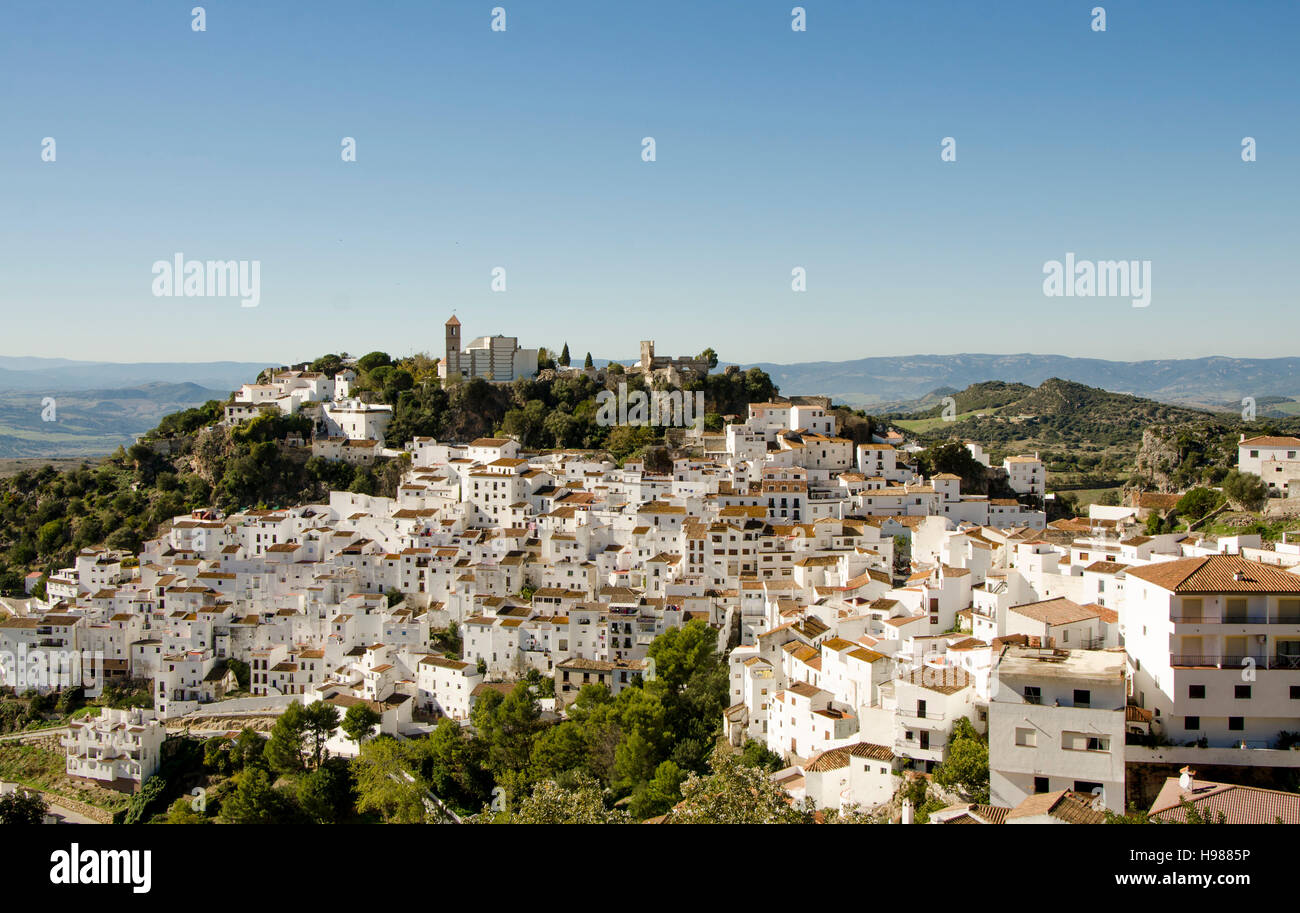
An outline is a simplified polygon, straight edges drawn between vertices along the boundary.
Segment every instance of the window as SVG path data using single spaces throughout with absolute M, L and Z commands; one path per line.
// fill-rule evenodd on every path
M 1024 697 L 1026 702 L 1034 704 L 1041 703 L 1041 689 L 1037 686 L 1026 686 L 1024 689 Z
M 1205 685 L 1188 685 L 1188 699 L 1204 699 L 1206 695 L 1206 689 Z
M 1036 777 L 1034 779 L 1034 792 L 1037 794 L 1045 793 L 1050 790 L 1049 777 Z
M 1077 707 L 1090 707 L 1090 690 L 1082 689 L 1074 689 L 1073 695 L 1074 705 Z
M 1228 729 L 1231 731 L 1244 731 L 1244 717 L 1228 717 Z
M 1017 728 L 1015 732 L 1015 745 L 1022 747 L 1036 747 L 1036 731 L 1031 728 Z
M 1061 746 L 1063 750 L 1078 751 L 1110 751 L 1110 738 L 1081 732 L 1063 731 L 1061 735 Z
M 1292 685 L 1290 688 L 1290 699 L 1295 700 L 1300 699 L 1300 686 Z
M 1199 716 L 1188 716 L 1184 718 L 1184 729 L 1189 731 L 1201 729 Z
M 1234 689 L 1234 695 L 1235 699 L 1250 699 L 1251 697 L 1252 689 L 1250 685 L 1236 685 Z

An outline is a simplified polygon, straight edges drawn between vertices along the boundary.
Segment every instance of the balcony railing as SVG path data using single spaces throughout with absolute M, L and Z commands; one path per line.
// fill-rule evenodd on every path
M 931 739 L 928 745 L 922 746 L 919 740 L 915 739 L 909 740 L 899 738 L 895 740 L 895 750 L 900 753 L 904 753 L 920 751 L 931 751 L 942 753 L 946 747 L 946 742 L 943 742 Z
M 1190 624 L 1254 624 L 1287 623 L 1280 620 L 1275 622 L 1264 616 L 1208 616 L 1176 615 L 1171 617 L 1175 623 Z
M 1171 655 L 1170 666 L 1181 667 L 1201 667 L 1225 669 L 1230 668 L 1244 668 L 1248 666 L 1253 666 L 1259 668 L 1269 668 L 1271 658 L 1260 655 L 1223 655 L 1219 656 L 1205 655 Z
M 932 721 L 944 721 L 944 714 L 928 710 L 922 711 L 915 709 L 907 709 L 899 708 L 896 712 L 899 717 L 921 720 Z

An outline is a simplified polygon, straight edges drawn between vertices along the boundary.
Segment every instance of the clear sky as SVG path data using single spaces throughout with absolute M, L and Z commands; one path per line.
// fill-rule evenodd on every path
M 602 357 L 635 357 L 638 339 L 655 338 L 660 353 L 692 354 L 711 344 L 725 361 L 808 361 L 910 353 L 1033 352 L 1125 359 L 1210 355 L 1296 355 L 1300 171 L 1300 3 L 863 0 L 806 2 L 807 32 L 792 32 L 790 0 L 385 2 L 209 0 L 204 33 L 191 31 L 191 2 L 98 2 L 4 3 L 0 25 L 0 353 L 122 361 L 297 360 L 330 351 L 441 352 L 443 321 L 455 309 L 468 337 L 499 333 Z M 1151 260 L 1152 305 L 1134 309 L 1126 298 L 1045 298 L 1042 264 L 1072 251 L 1080 258 Z M 154 297 L 152 264 L 180 252 L 188 258 L 260 260 L 261 305 L 244 309 L 232 298 Z M 957 162 L 940 162 L 940 140 L 956 138 Z M 1257 139 L 1258 161 L 1241 161 L 1242 137 Z M 507 292 L 491 292 L 491 269 L 507 269 Z M 807 269 L 807 292 L 790 291 L 794 266 Z M 356 138 L 357 162 L 341 161 L 342 137 Z M 507 10 L 505 33 L 489 29 L 494 5 Z M 641 161 L 642 137 L 655 137 L 657 161 Z M 1107 31 L 1093 32 L 1091 8 L 1105 6 Z M 42 138 L 55 138 L 57 161 L 41 162 Z

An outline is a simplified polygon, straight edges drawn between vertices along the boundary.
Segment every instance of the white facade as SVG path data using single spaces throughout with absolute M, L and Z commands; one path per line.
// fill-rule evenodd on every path
M 1154 712 L 1156 723 L 1175 744 L 1201 742 L 1211 747 L 1270 748 L 1280 731 L 1300 729 L 1300 576 L 1237 556 L 1217 555 L 1164 562 L 1127 570 L 1126 601 L 1122 614 L 1126 648 L 1134 667 L 1134 693 L 1140 705 Z
M 1125 721 L 1126 691 L 1125 658 L 1122 652 L 1039 649 L 1008 645 L 994 667 L 989 708 L 990 803 L 1014 808 L 1031 795 L 1066 789 L 1099 796 L 1107 808 L 1120 813 L 1125 809 Z
M 1247 439 L 1243 433 L 1239 445 L 1238 466 L 1239 472 L 1255 474 L 1267 484 L 1270 497 L 1289 497 L 1300 496 L 1300 438 L 1281 436 L 1259 436 Z
M 102 708 L 98 717 L 85 717 L 70 723 L 61 743 L 67 752 L 66 771 L 69 776 L 85 777 L 110 783 L 133 782 L 136 788 L 157 770 L 161 762 L 161 748 L 166 736 L 165 728 L 152 711 L 135 708 L 123 710 Z

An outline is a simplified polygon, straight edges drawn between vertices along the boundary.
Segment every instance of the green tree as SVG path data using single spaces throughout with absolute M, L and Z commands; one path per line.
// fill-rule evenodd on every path
M 662 701 L 663 719 L 660 741 L 669 745 L 672 759 L 685 770 L 699 772 L 706 768 L 710 749 L 720 730 L 722 713 L 728 702 L 726 662 L 717 655 L 717 633 L 700 619 L 694 619 L 681 628 L 669 630 L 654 639 L 647 650 L 648 657 L 654 661 L 654 680 L 646 683 L 643 690 Z M 655 730 L 645 727 L 643 733 Z
M 533 779 L 538 781 L 547 779 L 558 780 L 566 773 L 575 772 L 593 773 L 589 762 L 590 751 L 583 726 L 572 720 L 565 720 L 545 730 L 533 743 L 530 762 Z
M 304 813 L 316 823 L 337 823 L 351 817 L 356 799 L 355 783 L 350 765 L 342 759 L 331 758 L 300 779 L 297 786 L 297 800 Z
M 471 720 L 477 733 L 488 746 L 487 764 L 498 784 L 503 786 L 512 797 L 527 790 L 529 784 L 528 773 L 533 741 L 543 727 L 540 704 L 527 683 L 521 682 L 507 696 L 495 691 L 488 691 L 479 698 L 471 712 Z
M 570 366 L 570 358 L 569 347 L 566 340 L 560 356 L 558 360 L 558 365 L 566 367 Z
M 390 737 L 380 737 L 363 744 L 358 758 L 353 762 L 358 798 L 357 807 L 359 811 L 377 813 L 388 823 L 421 823 L 427 820 L 423 788 L 409 769 L 408 758 L 402 744 Z
M 370 373 L 376 368 L 382 366 L 388 366 L 392 364 L 392 359 L 388 354 L 380 351 L 375 351 L 367 354 L 358 359 L 357 366 L 362 372 Z
M 129 824 L 145 823 L 155 813 L 163 809 L 169 786 L 167 778 L 159 772 L 146 779 L 139 791 L 133 795 L 122 819 L 122 823 Z
M 949 473 L 961 476 L 960 489 L 963 493 L 983 494 L 987 493 L 988 486 L 986 469 L 961 442 L 952 441 L 934 445 L 919 453 L 916 458 L 918 470 L 921 474 L 929 478 L 942 473 Z
M 785 765 L 781 757 L 767 748 L 764 744 L 754 739 L 748 739 L 743 746 L 740 757 L 743 765 L 753 767 L 758 767 L 773 772 L 782 769 Z
M 1243 473 L 1233 469 L 1224 478 L 1222 484 L 1222 492 L 1230 502 L 1244 510 L 1257 511 L 1263 507 L 1267 499 L 1267 486 L 1259 476 L 1251 473 Z
M 192 800 L 188 797 L 183 796 L 176 799 L 169 808 L 166 819 L 166 824 L 200 824 L 211 823 L 211 819 L 195 810 L 192 805 Z
M 263 754 L 271 769 L 279 773 L 293 773 L 304 769 L 304 746 L 308 723 L 304 707 L 295 700 L 289 704 L 273 726 Z
M 221 737 L 213 737 L 203 742 L 203 765 L 205 769 L 219 775 L 224 776 L 229 774 L 234 766 L 231 756 L 231 740 Z
M 39 552 L 44 555 L 52 555 L 68 542 L 70 531 L 68 522 L 64 519 L 55 519 L 46 523 L 39 528 L 36 539 L 36 546 Z
M 590 369 L 594 367 L 594 364 L 592 356 L 590 352 L 587 352 L 585 357 L 584 364 L 584 368 Z
M 444 718 L 427 738 L 409 743 L 409 762 L 418 781 L 426 786 L 441 801 L 457 812 L 466 813 L 479 809 L 491 794 L 493 783 L 491 773 L 485 768 L 487 747 L 481 739 L 468 737 L 460 725 L 451 720 Z
M 287 823 L 292 819 L 294 810 L 291 800 L 274 786 L 270 773 L 260 766 L 247 767 L 238 777 L 236 789 L 222 801 L 220 818 L 227 823 L 246 824 L 264 824 Z
M 48 811 L 48 804 L 40 793 L 32 790 L 20 788 L 0 797 L 0 824 L 40 824 Z
M 241 769 L 246 766 L 265 763 L 263 756 L 267 742 L 256 730 L 245 727 L 233 741 L 230 748 L 230 757 L 233 769 Z
M 673 760 L 666 760 L 658 765 L 652 778 L 634 794 L 629 809 L 635 818 L 644 819 L 665 813 L 682 798 L 681 787 L 687 776 Z
M 509 815 L 510 822 L 520 824 L 608 824 L 629 823 L 626 811 L 607 809 L 603 792 L 598 782 L 588 777 L 581 777 L 574 787 L 565 787 L 552 780 L 541 781 L 519 804 L 518 810 Z
M 962 717 L 955 722 L 949 742 L 947 759 L 934 771 L 934 779 L 941 786 L 958 790 L 970 801 L 976 803 L 987 803 L 989 799 L 990 780 L 987 742 L 975 730 L 969 719 Z
M 1180 497 L 1176 505 L 1176 509 L 1179 515 L 1191 520 L 1198 520 L 1218 507 L 1224 501 L 1221 493 L 1206 487 L 1197 487 L 1189 490 Z
M 314 766 L 319 766 L 322 761 L 326 742 L 340 726 L 340 713 L 337 707 L 323 701 L 317 701 L 306 708 L 303 717 L 305 723 L 304 732 Z
M 348 708 L 342 720 L 341 727 L 344 733 L 359 746 L 366 738 L 370 736 L 381 721 L 381 715 L 371 708 L 370 703 L 358 703 Z
M 791 804 L 789 795 L 771 780 L 764 769 L 743 765 L 737 757 L 718 747 L 711 758 L 712 773 L 705 776 L 693 773 L 681 784 L 682 800 L 667 813 L 667 823 L 744 824 L 805 823 L 808 819 L 804 812 Z

